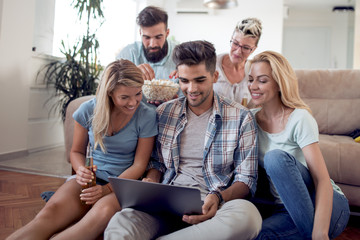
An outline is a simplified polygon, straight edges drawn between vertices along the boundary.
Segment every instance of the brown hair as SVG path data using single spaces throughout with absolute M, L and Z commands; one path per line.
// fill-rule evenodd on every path
M 173 51 L 173 60 L 177 68 L 178 66 L 183 64 L 191 66 L 192 65 L 197 65 L 204 62 L 207 70 L 212 74 L 215 72 L 216 66 L 216 52 L 214 47 L 212 43 L 205 41 L 188 41 L 190 42 L 185 42 L 176 46 Z
M 160 8 L 152 6 L 149 6 L 145 8 L 138 14 L 137 20 L 137 24 L 142 27 L 150 27 L 155 25 L 159 23 L 164 23 L 167 30 L 168 24 L 168 16 L 166 12 Z

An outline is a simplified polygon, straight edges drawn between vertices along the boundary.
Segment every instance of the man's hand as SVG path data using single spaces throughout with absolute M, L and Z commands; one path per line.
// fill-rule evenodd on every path
M 200 215 L 184 215 L 182 219 L 185 222 L 189 224 L 197 224 L 201 222 L 205 221 L 212 218 L 216 213 L 218 209 L 219 204 L 219 200 L 217 196 L 214 194 L 208 194 L 205 199 L 202 208 L 202 214 Z
M 159 183 L 154 180 L 155 179 L 150 178 L 143 178 L 142 181 L 147 182 L 148 182 Z
M 164 102 L 166 101 L 147 101 L 148 103 L 153 105 L 157 107 L 158 106 Z
M 143 79 L 146 80 L 151 80 L 155 78 L 155 73 L 151 66 L 149 64 L 143 63 L 145 64 L 141 64 L 137 66 L 142 72 L 143 74 Z
M 168 101 L 173 99 L 165 99 L 162 101 L 147 101 L 147 102 L 156 106 L 156 107 L 163 103 Z M 174 99 L 178 98 L 178 94 L 177 94 L 172 98 Z

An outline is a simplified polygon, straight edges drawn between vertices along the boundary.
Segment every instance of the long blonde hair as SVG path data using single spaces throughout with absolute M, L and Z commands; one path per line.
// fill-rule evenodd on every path
M 311 113 L 311 111 L 309 107 L 300 97 L 297 78 L 295 73 L 293 69 L 288 61 L 285 57 L 278 53 L 273 51 L 264 51 L 264 52 L 257 54 L 250 62 L 251 65 L 258 62 L 265 62 L 269 63 L 272 70 L 272 77 L 277 83 L 280 89 L 280 95 L 282 103 L 286 106 L 292 108 L 298 108 L 305 109 Z
M 96 105 L 94 109 L 93 117 L 92 121 L 92 125 L 94 137 L 94 150 L 99 144 L 102 151 L 106 153 L 106 149 L 103 142 L 103 137 L 105 136 L 110 123 L 111 112 L 114 108 L 114 104 L 110 96 L 117 86 L 121 85 L 129 87 L 141 87 L 144 83 L 141 70 L 137 68 L 135 64 L 128 60 L 121 59 L 113 62 L 108 65 L 105 70 L 98 87 L 96 93 Z

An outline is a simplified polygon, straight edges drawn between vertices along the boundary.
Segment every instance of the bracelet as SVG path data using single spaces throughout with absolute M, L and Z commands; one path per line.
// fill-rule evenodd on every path
M 206 195 L 213 194 L 214 194 L 218 197 L 219 201 L 219 206 L 225 202 L 220 192 L 218 191 L 211 191 Z

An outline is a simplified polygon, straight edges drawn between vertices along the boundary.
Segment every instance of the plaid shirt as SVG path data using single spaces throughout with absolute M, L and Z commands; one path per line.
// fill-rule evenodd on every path
M 218 190 L 221 191 L 227 188 L 233 183 L 238 181 L 245 183 L 249 188 L 252 195 L 256 191 L 258 147 L 257 130 L 256 122 L 250 111 L 243 107 L 239 104 L 230 100 L 214 94 L 213 110 L 209 120 L 205 137 L 205 143 L 203 153 L 203 172 L 205 181 L 210 191 Z M 177 174 L 180 160 L 180 144 L 181 134 L 187 122 L 187 115 L 186 111 L 187 103 L 185 96 L 168 102 L 164 103 L 157 108 L 157 115 L 159 127 L 159 132 L 156 143 L 156 148 L 154 152 L 154 158 L 149 164 L 149 168 L 154 168 L 164 173 L 162 182 L 169 185 L 174 179 Z

